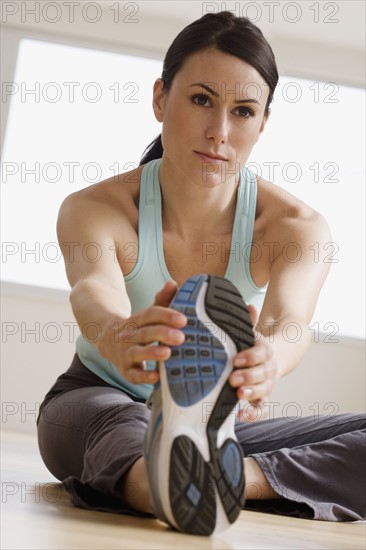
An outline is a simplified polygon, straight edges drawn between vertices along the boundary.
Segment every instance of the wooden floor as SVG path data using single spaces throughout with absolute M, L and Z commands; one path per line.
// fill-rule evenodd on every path
M 303 520 L 253 512 L 243 511 L 235 524 L 222 534 L 214 537 L 197 537 L 174 532 L 158 520 L 149 520 L 114 514 L 88 511 L 76 508 L 70 504 L 68 495 L 43 466 L 34 437 L 2 432 L 2 466 L 1 533 L 1 549 L 48 549 L 104 549 L 262 549 L 365 549 L 365 523 L 334 523 Z

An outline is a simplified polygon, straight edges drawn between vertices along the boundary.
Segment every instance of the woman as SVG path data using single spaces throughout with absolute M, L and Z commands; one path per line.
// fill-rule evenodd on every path
M 310 342 L 309 325 L 329 264 L 313 262 L 311 244 L 331 241 L 327 224 L 320 214 L 280 188 L 252 174 L 245 165 L 268 120 L 278 75 L 273 53 L 260 30 L 248 20 L 223 12 L 206 15 L 181 31 L 167 52 L 162 75 L 154 84 L 153 107 L 155 116 L 162 125 L 162 135 L 149 147 L 137 169 L 72 194 L 63 202 L 58 219 L 58 234 L 70 283 L 72 308 L 82 332 L 71 367 L 53 386 L 42 404 L 38 427 L 40 451 L 47 466 L 72 494 L 74 503 L 82 507 L 131 513 L 152 513 L 183 531 L 207 535 L 234 521 L 243 505 L 245 476 L 246 506 L 326 520 L 355 520 L 365 518 L 365 505 L 359 488 L 364 472 L 360 458 L 365 434 L 365 418 L 361 415 L 342 415 L 335 418 L 264 419 L 265 406 L 277 381 L 296 367 Z M 203 449 L 210 445 L 205 416 L 196 415 L 195 422 L 204 440 L 199 451 L 190 443 L 174 452 L 169 423 L 179 427 L 181 436 L 195 429 L 187 400 L 180 409 L 181 417 L 169 416 L 174 400 L 166 389 L 173 350 L 187 349 L 189 316 L 178 312 L 177 287 L 211 289 L 223 276 L 236 285 L 246 302 L 258 335 L 255 342 L 238 342 L 230 358 L 230 374 L 223 374 L 214 389 L 234 389 L 235 399 L 246 400 L 253 407 L 241 409 L 233 434 L 233 416 L 225 412 L 208 466 Z M 205 471 L 216 473 L 222 467 L 223 491 L 216 477 L 209 505 Z M 98 262 L 90 262 L 82 251 L 90 242 L 97 242 L 103 252 Z M 282 336 L 289 322 L 301 328 L 301 336 L 295 344 Z M 216 461 L 211 457 L 224 447 L 220 429 L 235 442 Z M 187 466 L 182 475 L 177 454 L 187 451 Z M 211 393 L 205 393 L 200 405 L 218 406 L 217 395 L 210 404 Z M 212 344 L 229 353 L 223 338 L 216 334 Z M 169 475 L 161 466 L 165 450 L 162 440 L 172 446 L 165 461 Z M 295 243 L 302 256 L 295 262 L 288 243 Z M 248 310 L 236 294 L 234 300 L 245 318 Z M 152 411 L 145 405 L 154 383 Z M 144 368 L 147 362 L 161 361 L 159 369 Z M 198 299 L 194 299 L 193 323 L 198 319 Z M 237 452 L 236 437 L 245 455 L 244 463 Z M 250 409 L 261 422 L 250 422 Z M 202 272 L 214 277 L 191 279 Z M 71 257 L 69 244 L 79 242 Z M 176 489 L 184 475 L 187 486 Z M 225 300 L 234 289 L 223 290 Z M 195 466 L 201 472 L 192 480 Z M 233 494 L 234 504 L 227 503 Z

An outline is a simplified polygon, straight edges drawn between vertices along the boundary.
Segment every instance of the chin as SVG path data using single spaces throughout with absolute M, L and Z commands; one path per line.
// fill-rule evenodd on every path
M 195 182 L 200 186 L 202 187 L 206 187 L 210 188 L 225 184 L 226 181 L 222 174 L 218 173 L 214 174 L 202 174 L 202 171 L 200 171 L 199 176 L 195 178 Z

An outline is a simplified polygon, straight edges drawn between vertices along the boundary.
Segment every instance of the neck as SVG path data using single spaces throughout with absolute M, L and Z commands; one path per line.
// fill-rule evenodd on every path
M 212 187 L 206 187 L 193 182 L 176 170 L 172 168 L 169 162 L 164 162 L 164 156 L 159 171 L 159 178 L 162 197 L 162 222 L 164 231 L 173 232 L 178 236 L 188 242 L 214 235 L 222 235 L 231 233 L 235 213 L 238 182 L 233 179 Z

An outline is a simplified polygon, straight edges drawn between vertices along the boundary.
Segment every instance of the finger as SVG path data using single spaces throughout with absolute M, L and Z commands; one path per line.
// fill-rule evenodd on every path
M 125 352 L 123 358 L 125 370 L 129 371 L 128 370 L 133 367 L 137 364 L 139 365 L 143 364 L 143 361 L 149 361 L 167 360 L 171 354 L 171 350 L 168 346 L 151 344 L 147 346 L 142 345 L 138 345 L 132 346 Z
M 125 376 L 128 381 L 134 384 L 155 384 L 159 379 L 159 370 L 144 370 L 144 366 L 143 363 L 133 365 L 124 372 Z
M 147 344 L 155 342 L 159 342 L 161 344 L 165 344 L 169 346 L 176 346 L 182 344 L 185 340 L 185 335 L 181 330 L 164 325 L 148 325 L 150 326 L 143 327 L 139 329 L 139 334 L 138 343 L 143 344 Z
M 272 380 L 268 379 L 261 383 L 249 386 L 243 386 L 239 387 L 237 391 L 237 395 L 239 399 L 245 399 L 251 402 L 251 403 L 263 398 L 270 393 L 272 389 L 274 384 Z
M 267 361 L 273 356 L 273 351 L 271 347 L 262 343 L 258 343 L 252 347 L 238 353 L 234 358 L 233 365 L 237 368 L 249 367 L 253 366 L 258 365 Z
M 257 324 L 258 317 L 258 314 L 256 309 L 252 304 L 248 304 L 248 309 L 253 326 Z
M 154 304 L 157 305 L 167 307 L 171 302 L 178 288 L 178 284 L 173 280 L 169 280 L 164 286 L 155 296 Z
M 259 365 L 257 366 L 243 369 L 234 370 L 229 379 L 229 382 L 232 387 L 248 386 L 264 382 L 268 377 L 268 370 L 265 365 Z
M 163 324 L 178 327 L 183 327 L 187 322 L 186 316 L 182 313 L 170 308 L 161 306 L 151 306 L 143 310 L 138 311 L 130 318 L 129 323 L 135 323 L 136 327 L 140 328 L 147 325 Z
M 240 410 L 239 417 L 241 421 L 254 422 L 266 419 L 269 417 L 269 410 L 268 406 L 264 404 L 263 400 L 259 400 L 253 403 L 246 403 Z
M 248 368 L 234 371 L 235 375 L 237 373 L 244 379 L 244 383 L 241 385 L 249 386 L 261 383 L 267 382 L 273 384 L 276 377 L 276 364 L 272 361 L 268 361 L 263 364 Z

